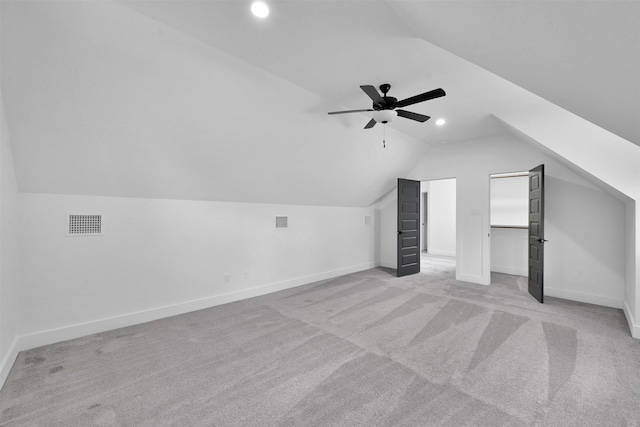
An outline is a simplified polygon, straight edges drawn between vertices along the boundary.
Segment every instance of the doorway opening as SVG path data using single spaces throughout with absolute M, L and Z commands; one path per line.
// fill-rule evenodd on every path
M 433 265 L 455 265 L 456 249 L 456 178 L 424 181 L 420 182 L 421 195 L 421 205 L 420 209 L 421 215 L 421 271 L 426 272 Z
M 494 174 L 490 175 L 490 269 L 492 273 L 500 273 L 526 277 L 528 273 L 528 243 L 529 235 L 528 231 L 529 199 L 529 171 L 519 172 Z M 526 287 L 526 281 L 520 287 Z

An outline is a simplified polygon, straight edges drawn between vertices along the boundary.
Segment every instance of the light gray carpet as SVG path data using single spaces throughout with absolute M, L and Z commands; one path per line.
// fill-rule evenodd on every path
M 422 263 L 426 273 L 396 279 L 390 270 L 374 269 L 253 299 L 21 352 L 0 396 L 1 425 L 12 426 L 414 426 L 444 425 L 507 426 L 530 425 L 571 426 L 640 425 L 640 342 L 631 338 L 622 311 L 550 298 L 541 306 L 524 291 L 524 279 L 495 273 L 491 287 L 455 282 L 451 259 L 431 257 Z

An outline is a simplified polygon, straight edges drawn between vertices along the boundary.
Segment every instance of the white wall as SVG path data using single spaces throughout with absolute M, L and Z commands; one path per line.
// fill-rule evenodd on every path
M 423 251 L 427 250 L 428 239 L 429 238 L 425 239 L 425 227 L 426 223 L 424 202 L 425 196 L 428 197 L 428 193 L 430 185 L 430 181 L 422 181 L 420 184 L 420 213 L 421 217 L 420 226 L 420 250 Z
M 490 253 L 491 261 L 490 265 L 491 271 L 515 275 L 528 276 L 528 229 L 516 228 L 492 228 L 490 240 Z
M 627 256 L 626 260 L 627 272 L 627 277 L 625 307 L 624 308 L 632 333 L 635 338 L 640 338 L 640 320 L 638 314 L 640 311 L 640 289 L 634 285 L 640 282 L 640 218 L 638 202 L 628 201 L 626 205 L 626 234 Z M 633 304 L 636 307 L 632 308 Z
M 3 383 L 17 355 L 15 344 L 17 337 L 19 306 L 20 302 L 17 297 L 18 285 L 17 265 L 18 243 L 18 205 L 19 201 L 8 128 L 5 117 L 3 100 L 0 94 L 0 242 L 0 385 Z
M 625 233 L 625 240 L 626 254 L 625 265 L 627 281 L 625 289 L 625 309 L 627 316 L 634 317 L 637 312 L 635 307 L 631 302 L 636 302 L 636 290 L 635 286 L 636 278 L 636 247 L 635 242 L 636 216 L 636 204 L 632 201 L 628 201 L 625 205 L 625 229 L 632 231 Z M 638 322 L 629 322 L 633 324 Z
M 621 201 L 593 185 L 550 157 L 513 136 L 505 135 L 460 143 L 435 146 L 421 161 L 409 177 L 418 180 L 429 180 L 453 176 L 457 178 L 457 279 L 488 285 L 490 281 L 489 194 L 490 174 L 529 169 L 545 163 L 546 181 L 546 238 L 550 240 L 545 247 L 545 294 L 581 301 L 622 308 L 625 289 L 625 218 L 624 205 Z
M 490 206 L 491 225 L 514 226 L 528 226 L 528 176 L 514 176 L 510 177 L 492 178 L 490 182 L 490 195 L 491 199 Z
M 186 33 L 135 11 L 117 1 L 1 1 L 4 19 L 2 23 L 2 73 L 7 116 L 12 127 L 16 169 L 21 190 L 34 193 L 71 194 L 149 198 L 362 207 L 368 205 L 391 187 L 390 182 L 413 167 L 427 149 L 426 145 L 391 126 L 386 127 L 387 147 L 383 149 L 381 126 L 368 133 L 361 130 L 369 119 L 362 115 L 327 116 L 327 111 L 338 110 L 349 104 L 342 94 L 353 94 L 353 102 L 367 106 L 367 98 L 354 83 L 340 90 L 325 74 L 330 71 L 343 74 L 327 61 L 323 74 L 297 57 L 285 57 L 279 64 L 290 61 L 301 76 L 307 73 L 322 84 L 314 90 L 299 80 L 296 84 L 238 56 L 237 46 L 264 42 L 280 32 L 253 25 L 229 46 L 223 40 L 235 40 L 228 34 L 210 44 L 193 37 L 194 25 L 188 25 Z M 240 12 L 242 2 L 215 1 L 202 8 L 215 12 L 216 18 Z M 263 56 L 269 59 L 288 50 L 279 48 Z M 331 92 L 341 95 L 332 103 L 325 97 Z M 212 46 L 219 43 L 230 49 L 231 54 Z M 153 2 L 152 9 L 163 9 L 158 3 L 171 4 L 175 2 Z M 243 20 L 234 20 L 233 27 L 243 28 Z M 180 12 L 172 24 L 185 17 Z M 188 5 L 175 10 L 189 11 Z M 218 26 L 205 31 L 221 31 Z
M 235 203 L 34 194 L 22 193 L 22 237 L 26 249 L 22 262 L 22 297 L 28 302 L 20 316 L 21 346 L 27 348 L 249 297 L 373 267 L 374 263 L 374 224 L 365 225 L 365 215 L 373 216 L 373 209 Z M 65 235 L 67 214 L 76 212 L 103 214 L 104 236 L 70 237 Z M 289 230 L 275 229 L 276 215 L 289 216 Z M 223 279 L 227 272 L 231 278 L 227 283 Z
M 428 206 L 428 253 L 433 255 L 456 256 L 456 179 L 444 179 L 429 181 Z
M 592 302 L 623 309 L 624 289 L 619 284 L 625 282 L 625 219 L 624 204 L 603 192 L 565 181 L 552 176 L 546 176 L 545 213 L 545 237 L 550 240 L 545 245 L 545 287 L 549 290 L 548 295 L 571 299 L 573 295 L 579 295 L 587 302 Z
M 383 267 L 397 269 L 397 190 L 394 190 L 375 206 L 376 216 L 380 225 L 376 239 L 379 243 L 379 257 L 376 263 Z

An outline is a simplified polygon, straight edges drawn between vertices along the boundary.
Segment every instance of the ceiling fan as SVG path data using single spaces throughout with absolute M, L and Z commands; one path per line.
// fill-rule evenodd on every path
M 382 93 L 382 97 L 373 85 L 361 85 L 360 88 L 370 97 L 373 102 L 373 108 L 330 112 L 327 114 L 331 115 L 360 112 L 373 112 L 373 117 L 367 124 L 364 129 L 372 128 L 377 123 L 387 123 L 397 116 L 421 122 L 426 122 L 430 117 L 428 116 L 395 108 L 400 108 L 447 95 L 445 91 L 440 88 L 399 101 L 395 97 L 386 96 L 391 87 L 391 84 L 382 84 L 379 88 Z

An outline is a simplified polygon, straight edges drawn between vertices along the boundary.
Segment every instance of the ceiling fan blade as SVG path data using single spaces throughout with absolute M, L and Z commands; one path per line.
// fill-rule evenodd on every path
M 371 85 L 360 85 L 361 89 L 371 98 L 374 104 L 384 104 L 384 100 L 383 99 L 375 87 Z
M 421 122 L 425 122 L 430 119 L 430 116 L 428 116 L 408 111 L 402 110 L 396 110 L 398 116 L 417 121 Z
M 400 108 L 417 103 L 440 97 L 447 95 L 444 90 L 440 88 L 431 91 L 402 100 L 397 102 L 395 106 L 396 108 Z
M 342 114 L 349 113 L 362 112 L 366 112 L 375 111 L 372 109 L 358 109 L 356 110 L 348 110 L 342 111 L 328 112 L 329 115 Z
M 364 128 L 364 129 L 368 129 L 373 127 L 377 122 L 373 119 L 371 119 Z

